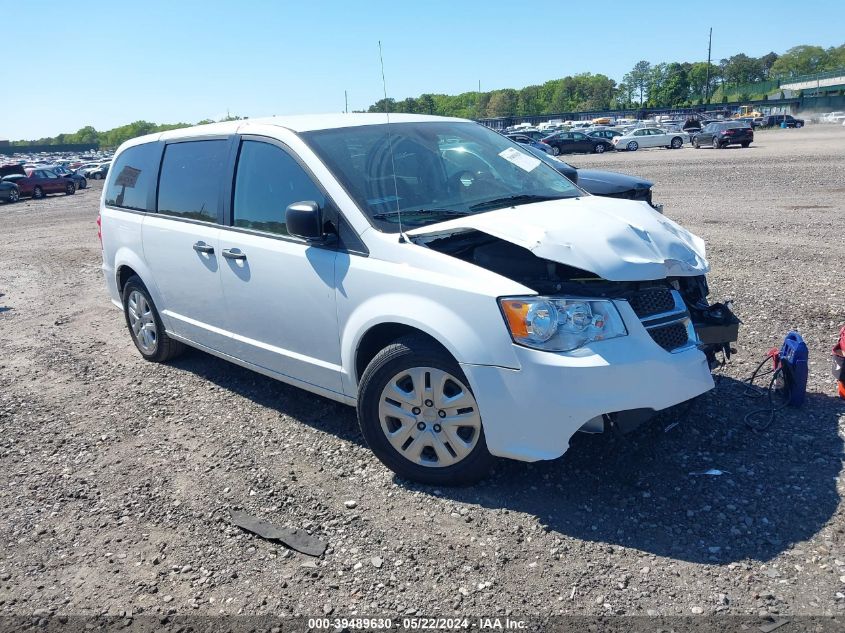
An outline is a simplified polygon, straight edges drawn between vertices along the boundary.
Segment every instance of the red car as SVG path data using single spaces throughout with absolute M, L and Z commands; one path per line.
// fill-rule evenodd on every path
M 69 196 L 76 192 L 76 187 L 73 181 L 68 180 L 49 170 L 35 168 L 26 170 L 24 174 L 13 174 L 3 177 L 4 181 L 12 182 L 18 186 L 21 196 L 30 196 L 34 198 L 41 198 L 51 193 L 64 193 Z

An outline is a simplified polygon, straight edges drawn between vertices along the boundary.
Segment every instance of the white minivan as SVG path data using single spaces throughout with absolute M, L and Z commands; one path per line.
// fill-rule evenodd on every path
M 118 149 L 104 186 L 99 219 L 105 281 L 113 302 L 123 309 L 132 339 L 145 360 L 165 362 L 188 345 L 285 382 L 356 407 L 362 433 L 375 455 L 403 478 L 438 485 L 467 483 L 485 476 L 494 456 L 530 461 L 558 458 L 565 452 L 575 431 L 625 430 L 657 411 L 690 399 L 714 387 L 709 363 L 735 339 L 737 319 L 721 304 L 708 305 L 704 242 L 645 203 L 589 196 L 556 171 L 502 135 L 468 120 L 410 115 L 346 114 L 242 120 L 158 133 L 128 141 Z

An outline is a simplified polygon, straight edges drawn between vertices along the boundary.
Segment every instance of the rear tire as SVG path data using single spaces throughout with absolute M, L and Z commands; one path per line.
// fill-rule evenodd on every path
M 8 202 L 11 203 L 15 203 L 19 201 L 19 191 L 16 189 L 12 189 L 10 192 Z
M 749 147 L 751 142 L 750 141 L 746 141 L 741 143 L 742 148 L 747 148 Z
M 637 151 L 639 146 L 637 142 L 635 141 L 631 141 L 627 144 L 626 149 L 629 151 Z
M 125 319 L 133 342 L 144 359 L 151 362 L 165 362 L 179 355 L 184 351 L 184 345 L 168 336 L 155 306 L 145 286 L 138 276 L 132 276 L 125 284 L 122 295 Z
M 552 146 L 552 155 L 554 156 L 558 156 L 560 153 L 560 151 L 558 147 L 554 146 Z
M 692 143 L 693 147 L 697 149 L 701 149 L 701 147 L 697 138 L 693 138 Z
M 44 197 L 44 193 L 42 188 L 40 186 L 36 186 L 33 188 L 32 197 L 34 199 L 40 199 Z
M 79 189 L 86 189 L 87 187 L 87 180 L 83 178 L 80 182 L 79 187 Z
M 487 448 L 475 398 L 459 365 L 446 350 L 424 337 L 410 334 L 380 351 L 364 371 L 359 384 L 357 409 L 360 428 L 369 447 L 382 463 L 402 478 L 429 485 L 468 485 L 486 477 L 494 461 Z M 449 399 L 455 399 L 454 411 L 446 404 Z
M 803 127 L 803 123 L 799 123 L 801 122 L 797 123 L 796 123 L 794 127 L 797 129 Z
M 683 139 L 679 137 L 675 137 L 671 140 L 670 147 L 673 149 L 680 149 L 683 145 Z

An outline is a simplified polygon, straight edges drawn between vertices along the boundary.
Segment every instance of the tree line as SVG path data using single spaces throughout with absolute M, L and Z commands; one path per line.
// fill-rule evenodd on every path
M 741 53 L 710 64 L 709 70 L 706 62 L 677 62 L 653 64 L 645 60 L 637 62 L 619 83 L 603 74 L 582 73 L 518 89 L 508 88 L 484 92 L 468 92 L 456 95 L 426 94 L 401 100 L 381 99 L 368 108 L 367 112 L 403 112 L 474 118 L 539 115 L 569 112 L 653 107 L 688 107 L 702 104 L 763 98 L 777 89 L 777 81 L 792 77 L 845 68 L 845 44 L 828 48 L 806 45 L 791 48 L 781 55 L 771 52 L 758 58 Z M 105 132 L 88 125 L 73 133 L 25 141 L 12 141 L 13 146 L 79 144 L 95 144 L 105 148 L 115 148 L 126 140 L 147 134 L 188 126 L 188 123 L 157 124 L 141 120 Z M 220 121 L 237 120 L 242 117 L 228 115 Z M 196 124 L 215 122 L 207 119 Z
M 10 145 L 24 147 L 32 145 L 94 144 L 102 148 L 115 148 L 127 140 L 152 133 L 204 124 L 215 123 L 213 119 L 204 119 L 194 124 L 188 123 L 158 124 L 141 120 L 105 131 L 99 131 L 91 126 L 86 126 L 74 133 L 60 134 L 54 137 L 46 137 L 35 140 L 26 140 L 12 141 Z M 228 115 L 219 121 L 242 120 L 240 116 Z
M 403 112 L 474 118 L 537 115 L 580 111 L 667 107 L 687 107 L 709 103 L 758 99 L 777 90 L 777 82 L 792 77 L 845 68 L 845 44 L 824 49 L 818 46 L 803 45 L 792 48 L 781 55 L 771 52 L 760 57 L 752 57 L 741 53 L 710 64 L 703 62 L 674 62 L 653 64 L 646 60 L 638 61 L 619 83 L 602 74 L 583 73 L 517 89 L 508 88 L 486 92 L 468 92 L 457 95 L 429 94 L 398 100 L 390 98 L 379 100 L 368 108 L 367 112 Z

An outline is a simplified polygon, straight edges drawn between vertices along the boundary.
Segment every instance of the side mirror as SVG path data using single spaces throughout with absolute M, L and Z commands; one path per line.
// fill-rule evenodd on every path
M 287 207 L 285 213 L 285 217 L 286 227 L 289 234 L 296 237 L 302 238 L 308 241 L 321 241 L 325 236 L 323 229 L 322 213 L 318 204 L 313 201 L 302 201 L 291 204 Z

